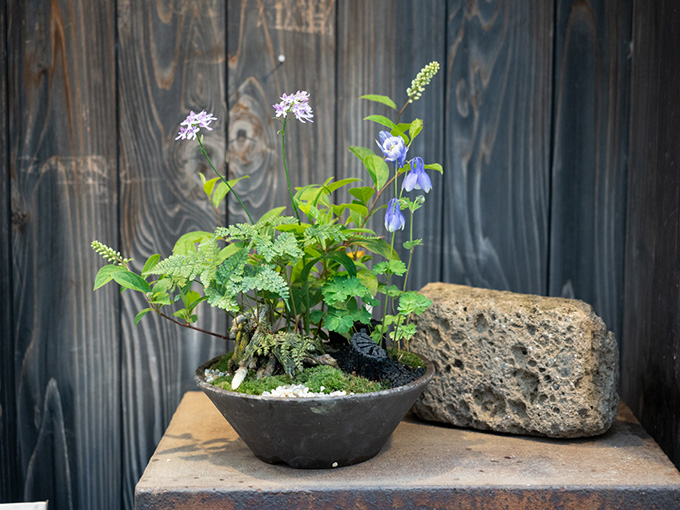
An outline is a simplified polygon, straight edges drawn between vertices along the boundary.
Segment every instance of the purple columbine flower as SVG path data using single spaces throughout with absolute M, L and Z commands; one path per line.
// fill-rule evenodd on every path
M 180 125 L 180 130 L 175 140 L 181 139 L 188 140 L 192 140 L 197 138 L 197 135 L 201 128 L 211 131 L 210 123 L 218 119 L 204 110 L 197 114 L 192 111 Z
M 380 141 L 375 140 L 385 156 L 385 161 L 394 161 L 399 168 L 403 167 L 408 149 L 404 144 L 403 139 L 399 136 L 392 136 L 388 131 L 380 131 L 379 133 Z
M 309 93 L 306 91 L 298 91 L 294 94 L 289 95 L 284 93 L 281 97 L 281 102 L 273 105 L 276 113 L 276 117 L 286 117 L 291 112 L 293 113 L 296 119 L 302 123 L 306 123 L 306 121 L 313 122 L 313 113 L 309 103 Z
M 431 180 L 424 168 L 424 160 L 420 157 L 415 157 L 411 162 L 411 171 L 407 174 L 402 183 L 402 189 L 408 192 L 412 191 L 414 189 L 421 189 L 427 193 L 432 188 Z
M 405 225 L 405 219 L 403 215 L 400 210 L 400 204 L 398 198 L 393 198 L 388 202 L 387 209 L 385 216 L 385 228 L 390 232 L 396 232 L 396 230 L 403 229 Z

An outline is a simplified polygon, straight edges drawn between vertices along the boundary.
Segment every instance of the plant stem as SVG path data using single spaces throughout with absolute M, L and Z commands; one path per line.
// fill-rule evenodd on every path
M 183 323 L 171 317 L 164 314 L 158 309 L 154 307 L 153 309 L 157 314 L 166 319 L 177 325 L 200 332 L 206 334 L 211 335 L 224 340 L 229 340 L 229 336 L 220 334 L 197 327 L 187 323 Z
M 296 205 L 293 197 L 292 190 L 290 182 L 289 173 L 287 167 L 285 152 L 285 130 L 287 122 L 287 116 L 283 121 L 283 126 L 281 131 L 282 139 L 282 152 L 283 164 L 286 177 L 287 181 L 287 185 L 291 202 L 293 208 L 299 224 L 301 224 L 301 222 L 298 209 Z
M 198 140 L 201 152 L 207 160 L 215 174 L 223 181 L 236 198 L 239 203 L 250 220 L 251 224 L 255 223 L 252 218 L 247 209 L 236 192 L 234 191 L 232 187 L 226 179 L 219 173 L 209 157 L 200 137 L 196 138 Z

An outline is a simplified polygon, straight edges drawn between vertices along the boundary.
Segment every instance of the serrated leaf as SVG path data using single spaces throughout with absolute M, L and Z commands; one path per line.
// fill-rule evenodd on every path
M 352 328 L 354 324 L 354 321 L 352 317 L 348 315 L 344 315 L 328 314 L 324 321 L 324 325 L 328 330 L 336 332 L 342 334 L 349 332 Z
M 418 315 L 424 312 L 432 303 L 427 297 L 415 291 L 410 291 L 401 295 L 399 299 L 398 311 L 402 314 L 407 315 L 412 313 Z
M 366 117 L 365 116 L 364 120 L 368 120 L 376 123 L 395 131 L 400 132 L 397 126 L 393 121 L 386 117 L 381 115 L 370 115 Z
M 422 239 L 415 239 L 411 241 L 407 241 L 403 243 L 403 247 L 407 250 L 410 250 L 416 246 L 421 245 L 422 245 Z
M 353 188 L 348 190 L 350 194 L 356 198 L 366 206 L 371 197 L 375 194 L 375 190 L 371 187 L 359 187 Z
M 113 264 L 109 264 L 102 267 L 98 272 L 95 278 L 94 286 L 93 291 L 96 290 L 112 280 L 114 273 L 125 271 L 123 267 Z
M 437 163 L 432 163 L 434 164 L 427 164 L 423 166 L 425 167 L 423 168 L 437 171 L 441 174 L 443 174 L 443 169 L 441 165 Z
M 375 184 L 378 191 L 382 189 L 389 179 L 390 172 L 387 164 L 382 157 L 374 155 L 366 157 L 363 161 L 364 165 Z
M 360 96 L 360 99 L 364 99 L 383 104 L 393 109 L 397 110 L 396 105 L 392 99 L 387 96 L 381 95 L 371 94 L 367 94 L 369 95 L 364 95 Z
M 150 287 L 148 283 L 138 275 L 130 271 L 125 270 L 123 271 L 113 273 L 113 278 L 121 287 L 145 293 L 150 292 Z
M 152 310 L 151 308 L 147 308 L 142 310 L 135 316 L 134 323 L 135 327 L 136 326 L 146 314 Z

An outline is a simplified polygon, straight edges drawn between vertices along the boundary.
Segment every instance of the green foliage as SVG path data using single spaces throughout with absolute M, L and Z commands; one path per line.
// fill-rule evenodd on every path
M 364 95 L 360 96 L 360 99 L 365 99 L 383 104 L 397 111 L 397 107 L 393 100 L 387 96 L 370 94 L 371 95 Z
M 383 306 L 384 323 L 374 330 L 374 338 L 381 343 L 385 337 L 405 346 L 414 333 L 411 318 L 425 310 L 430 301 L 416 293 L 405 291 L 414 250 L 423 240 L 413 238 L 413 215 L 424 203 L 423 195 L 412 198 L 400 190 L 400 182 L 411 166 L 408 160 L 401 169 L 386 161 L 381 149 L 376 151 L 374 142 L 381 127 L 402 138 L 414 158 L 412 141 L 424 131 L 422 119 L 401 120 L 407 104 L 417 99 L 436 73 L 439 64 L 433 63 L 422 69 L 409 88 L 404 106 L 400 109 L 392 98 L 376 94 L 361 96 L 381 111 L 365 118 L 377 128 L 368 148 L 353 146 L 348 149 L 358 158 L 365 173 L 363 178 L 326 179 L 321 183 L 292 188 L 284 153 L 283 164 L 293 216 L 284 215 L 285 205 L 273 208 L 254 222 L 233 187 L 246 176 L 227 181 L 211 162 L 200 136 L 197 142 L 216 176 L 210 179 L 200 175 L 206 197 L 217 211 L 228 194 L 243 207 L 250 222 L 185 233 L 176 242 L 170 256 L 151 255 L 140 270 L 119 253 L 95 240 L 91 247 L 107 261 L 94 278 L 95 291 L 113 280 L 123 290 L 141 292 L 148 303 L 134 318 L 135 325 L 152 311 L 169 320 L 194 329 L 204 302 L 234 316 L 256 316 L 255 310 L 270 309 L 273 315 L 266 327 L 258 323 L 258 333 L 248 344 L 246 355 L 258 363 L 272 355 L 287 374 L 298 373 L 306 356 L 322 352 L 319 339 L 333 331 L 349 337 L 357 323 L 370 324 L 372 307 Z M 367 228 L 371 216 L 382 212 L 387 200 L 399 199 L 400 209 L 410 213 L 409 239 L 400 241 L 409 252 L 408 264 L 401 261 L 395 247 L 395 235 Z M 442 172 L 441 164 L 431 163 L 425 169 Z M 285 137 L 287 115 L 282 120 L 280 134 Z

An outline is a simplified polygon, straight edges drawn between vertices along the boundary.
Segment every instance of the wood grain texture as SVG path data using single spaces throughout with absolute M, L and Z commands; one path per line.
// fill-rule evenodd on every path
M 371 114 L 384 115 L 394 120 L 396 112 L 384 106 L 358 98 L 365 94 L 378 94 L 392 97 L 400 109 L 406 100 L 406 90 L 422 67 L 436 59 L 442 68 L 423 94 L 423 98 L 409 106 L 400 120 L 407 123 L 418 117 L 425 122 L 424 130 L 409 149 L 408 158 L 420 156 L 428 163 L 444 163 L 444 110 L 446 5 L 438 1 L 390 1 L 364 2 L 352 0 L 340 2 L 338 16 L 338 68 L 336 160 L 336 179 L 355 177 L 363 179 L 363 186 L 371 185 L 371 180 L 360 161 L 347 150 L 349 146 L 369 147 L 378 152 L 375 141 L 383 127 L 362 119 Z M 433 186 L 426 198 L 425 206 L 414 214 L 414 237 L 423 239 L 424 246 L 416 249 L 408 286 L 412 289 L 418 289 L 428 282 L 441 280 L 442 243 L 441 236 L 442 224 L 443 178 L 438 172 L 429 171 Z M 384 211 L 379 211 L 371 220 L 370 225 L 378 235 L 385 235 L 389 242 L 390 236 L 384 226 Z M 408 226 L 395 237 L 395 246 L 399 248 L 408 238 Z M 400 248 L 401 259 L 408 262 L 408 253 Z M 385 204 L 394 193 L 387 193 L 380 203 Z M 416 190 L 407 195 L 413 197 L 423 193 Z M 423 37 L 427 38 L 427 43 L 421 43 Z
M 613 2 L 573 0 L 557 1 L 555 45 L 554 141 L 552 171 L 550 260 L 549 294 L 581 299 L 591 304 L 609 327 L 620 338 L 623 279 L 628 126 L 630 27 L 632 1 Z
M 633 53 L 631 78 L 630 155 L 628 190 L 625 292 L 621 389 L 622 394 L 642 423 L 676 465 L 680 466 L 680 274 L 680 149 L 678 144 L 680 96 L 680 69 L 675 65 L 676 53 L 674 49 L 680 45 L 680 6 L 671 0 L 660 0 L 653 2 L 636 1 L 634 6 L 633 27 Z
M 3 71 L 0 81 L 0 259 L 0 296 L 4 297 L 0 304 L 0 503 L 18 500 L 19 468 L 16 457 L 16 400 L 14 354 L 15 343 L 12 314 L 11 247 L 10 221 L 11 217 L 10 201 L 8 120 L 7 83 L 7 53 L 6 49 L 7 29 L 6 9 L 0 7 L 0 67 Z
M 190 111 L 208 110 L 218 118 L 213 130 L 206 135 L 205 144 L 217 168 L 224 172 L 226 143 L 225 58 L 225 6 L 219 1 L 188 3 L 181 0 L 155 3 L 124 0 L 118 3 L 119 135 L 121 198 L 121 253 L 134 258 L 139 270 L 150 255 L 158 253 L 168 257 L 176 240 L 186 231 L 215 229 L 218 219 L 205 198 L 198 172 L 213 177 L 195 141 L 175 141 L 180 123 Z M 136 328 L 132 318 L 147 305 L 142 296 L 125 293 L 122 309 L 122 383 L 124 508 L 133 508 L 133 489 L 184 392 L 194 388 L 193 372 L 200 363 L 225 350 L 225 342 L 181 328 L 152 314 L 147 315 Z M 227 320 L 219 311 L 204 304 L 199 311 L 199 327 L 225 333 Z
M 48 500 L 56 509 L 120 507 L 120 418 L 117 301 L 115 292 L 92 293 L 93 278 L 102 260 L 88 248 L 94 236 L 113 238 L 116 228 L 116 187 L 114 18 L 112 3 L 74 0 L 53 1 L 48 4 L 38 1 L 8 3 L 9 153 L 12 202 L 12 267 L 17 411 L 18 496 L 24 500 Z
M 443 277 L 445 281 L 520 292 L 544 294 L 547 288 L 549 181 L 552 80 L 552 47 L 553 6 L 551 2 L 505 1 L 493 2 L 450 0 L 448 4 L 446 97 L 445 188 L 443 241 L 444 245 Z
M 281 138 L 276 134 L 281 126 L 274 118 L 273 106 L 282 94 L 306 89 L 310 94 L 310 104 L 314 113 L 314 123 L 302 124 L 294 120 L 288 123 L 286 135 L 286 157 L 292 186 L 297 187 L 320 182 L 333 173 L 335 94 L 335 0 L 312 2 L 300 0 L 228 0 L 228 59 L 229 143 L 228 156 L 230 177 L 249 175 L 250 179 L 239 182 L 237 189 L 255 221 L 265 212 L 274 207 L 287 206 L 286 214 L 293 215 L 281 155 Z M 239 204 L 234 200 L 229 200 L 230 223 L 248 221 Z M 277 59 L 282 54 L 286 60 L 281 64 Z

